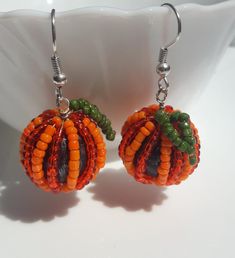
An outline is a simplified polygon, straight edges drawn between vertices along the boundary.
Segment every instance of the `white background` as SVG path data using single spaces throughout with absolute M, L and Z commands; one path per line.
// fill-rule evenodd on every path
M 125 172 L 120 161 L 115 161 L 117 154 L 110 153 L 108 157 L 111 161 L 99 175 L 96 181 L 77 193 L 55 195 L 41 192 L 32 185 L 24 174 L 18 161 L 18 142 L 20 133 L 1 123 L 0 128 L 1 139 L 0 164 L 0 257 L 5 258 L 73 257 L 92 258 L 140 257 L 181 258 L 230 258 L 234 257 L 235 221 L 235 167 L 234 157 L 235 127 L 234 117 L 235 89 L 235 48 L 230 48 L 218 67 L 210 83 L 200 98 L 200 105 L 193 107 L 190 111 L 192 119 L 199 129 L 202 145 L 201 162 L 196 172 L 183 184 L 167 188 L 160 188 L 153 186 L 148 186 L 137 183 Z

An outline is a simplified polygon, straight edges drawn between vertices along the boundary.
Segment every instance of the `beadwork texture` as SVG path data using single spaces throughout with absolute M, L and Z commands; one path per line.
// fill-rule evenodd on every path
M 172 106 L 166 106 L 163 110 L 159 109 L 159 105 L 151 105 L 140 110 L 131 115 L 124 124 L 121 132 L 122 136 L 122 140 L 119 146 L 119 154 L 129 174 L 130 174 L 139 182 L 146 184 L 167 185 L 178 184 L 192 174 L 200 160 L 200 142 L 197 129 L 191 121 L 189 116 L 185 113 L 173 110 Z
M 105 165 L 106 151 L 105 144 L 100 130 L 97 126 L 96 121 L 89 116 L 80 111 L 70 113 L 66 119 L 61 119 L 57 110 L 46 110 L 41 114 L 30 122 L 23 132 L 20 141 L 20 150 L 21 162 L 27 174 L 35 185 L 46 191 L 61 192 L 67 192 L 81 189 L 93 179 L 99 171 Z M 109 134 L 108 137 L 114 136 Z

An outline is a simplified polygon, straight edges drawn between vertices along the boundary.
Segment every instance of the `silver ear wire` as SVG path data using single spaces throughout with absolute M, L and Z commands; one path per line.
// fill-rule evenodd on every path
M 54 72 L 53 80 L 55 84 L 64 85 L 67 81 L 66 75 L 62 72 L 60 59 L 57 53 L 56 39 L 56 35 L 55 18 L 55 9 L 52 9 L 51 12 L 51 18 L 52 34 L 53 52 L 54 52 L 53 56 L 51 58 L 52 65 Z
M 170 66 L 167 62 L 168 49 L 176 43 L 179 39 L 181 34 L 182 28 L 181 19 L 179 14 L 175 7 L 171 4 L 169 3 L 165 3 L 160 6 L 165 6 L 170 7 L 173 11 L 177 19 L 178 28 L 176 37 L 169 43 L 163 47 L 160 48 L 159 57 L 158 59 L 159 63 L 156 68 L 156 71 L 160 77 L 158 81 L 158 91 L 156 95 L 156 99 L 162 109 L 164 107 L 165 103 L 168 93 L 169 83 L 167 79 L 167 77 L 170 72 Z
M 61 63 L 60 59 L 57 53 L 56 38 L 55 16 L 55 9 L 51 9 L 51 21 L 52 37 L 53 51 L 53 55 L 51 58 L 52 67 L 54 71 L 53 80 L 54 83 L 56 87 L 55 93 L 56 95 L 56 104 L 62 116 L 68 113 L 69 109 L 69 101 L 68 99 L 63 97 L 62 92 L 62 86 L 66 84 L 67 80 L 66 75 L 62 72 Z

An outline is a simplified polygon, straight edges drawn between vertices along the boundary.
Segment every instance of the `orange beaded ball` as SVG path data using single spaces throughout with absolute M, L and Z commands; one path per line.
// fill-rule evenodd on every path
M 188 114 L 175 110 L 171 106 L 167 106 L 162 109 L 157 105 L 151 105 L 140 110 L 131 115 L 124 124 L 121 133 L 123 138 L 119 146 L 119 154 L 129 174 L 130 174 L 139 182 L 146 184 L 154 184 L 164 186 L 175 184 L 179 184 L 189 176 L 195 169 L 198 166 L 200 153 L 200 142 L 197 129 L 191 121 Z
M 70 101 L 70 111 L 66 118 L 62 118 L 57 110 L 47 110 L 31 121 L 23 131 L 20 142 L 20 148 L 21 162 L 27 174 L 35 185 L 46 191 L 59 192 L 67 192 L 81 189 L 93 179 L 105 163 L 106 155 L 106 149 L 102 134 L 98 127 L 100 127 L 108 140 L 113 140 L 116 132 L 112 130 L 110 122 L 105 115 L 101 114 L 96 106 L 83 99 Z

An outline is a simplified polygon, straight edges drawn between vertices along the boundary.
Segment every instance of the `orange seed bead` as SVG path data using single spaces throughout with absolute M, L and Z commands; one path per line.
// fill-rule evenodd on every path
M 74 126 L 74 125 L 73 121 L 72 121 L 68 119 L 64 122 L 64 128 L 67 128 L 72 126 L 73 128 Z
M 167 170 L 169 169 L 171 165 L 170 162 L 161 162 L 160 167 L 164 169 L 168 169 Z
M 95 139 L 99 134 L 99 129 L 97 127 L 93 130 L 92 134 Z
M 35 126 L 37 126 L 41 124 L 43 120 L 42 117 L 38 117 L 34 119 L 33 122 Z
M 101 149 L 97 151 L 98 156 L 105 156 L 106 154 L 106 150 L 105 149 Z
M 77 134 L 77 129 L 73 126 L 68 127 L 66 129 L 66 133 L 67 135 L 72 134 Z
M 150 132 L 154 130 L 153 129 L 155 128 L 155 126 L 152 122 L 148 121 L 149 122 L 146 122 L 145 126 Z
M 42 133 L 40 137 L 40 140 L 46 143 L 50 143 L 52 140 L 52 136 L 44 133 Z
M 79 175 L 79 171 L 77 170 L 72 170 L 70 171 L 69 172 L 69 177 L 74 178 L 72 179 L 77 179 Z
M 45 155 L 45 151 L 40 150 L 36 148 L 35 148 L 33 152 L 33 155 L 39 158 L 43 158 Z
M 78 140 L 78 134 L 70 134 L 69 133 L 68 138 L 69 141 Z
M 56 130 L 55 127 L 51 126 L 53 125 L 48 125 L 45 130 L 44 133 L 48 135 L 53 136 Z
M 56 116 L 52 118 L 52 122 L 54 123 L 57 128 L 62 124 L 62 119 L 60 117 Z
M 69 141 L 68 146 L 70 151 L 71 150 L 75 150 L 79 149 L 79 144 L 77 140 L 71 140 L 73 141 Z
M 44 151 L 48 148 L 48 144 L 44 142 L 39 140 L 36 145 L 36 146 L 39 150 L 43 150 Z
M 142 143 L 145 138 L 145 135 L 141 132 L 140 132 L 136 135 L 135 139 L 139 142 Z
M 69 170 L 78 170 L 79 168 L 79 162 L 77 161 L 71 161 L 71 160 L 68 162 Z
M 101 149 L 105 148 L 105 144 L 106 143 L 102 142 L 98 144 L 97 143 L 97 148 L 98 150 Z
M 34 130 L 35 126 L 33 122 L 29 123 L 30 124 L 26 127 L 31 131 Z
M 86 126 L 91 122 L 89 118 L 84 118 L 83 121 L 82 121 L 85 126 Z
M 32 171 L 35 172 L 40 172 L 42 169 L 42 164 L 37 164 L 39 165 L 33 165 L 32 167 Z
M 42 179 L 44 175 L 43 172 L 44 171 L 39 171 L 41 172 L 33 173 L 33 178 L 37 180 L 38 180 Z
M 138 113 L 138 118 L 141 119 L 145 118 L 146 116 L 144 111 L 142 111 Z
M 32 164 L 35 165 L 41 164 L 43 161 L 43 159 L 35 156 L 33 156 L 31 160 Z
M 171 159 L 170 155 L 166 154 L 161 154 L 160 157 L 161 161 L 166 162 L 170 161 Z
M 131 144 L 130 147 L 134 150 L 136 151 L 140 148 L 141 144 L 142 143 L 140 143 L 134 139 Z
M 97 158 L 97 162 L 104 162 L 105 161 L 105 157 L 98 156 Z
M 96 127 L 95 123 L 92 122 L 87 125 L 88 128 L 91 132 L 94 131 L 94 130 Z
M 144 126 L 140 128 L 141 133 L 142 133 L 146 136 L 150 135 L 150 131 L 145 127 Z
M 171 148 L 167 147 L 161 147 L 160 153 L 161 152 L 162 154 L 166 154 L 170 155 L 171 153 Z
M 78 161 L 80 158 L 80 154 L 79 150 L 71 150 L 69 156 L 70 154 L 70 160 L 74 161 Z
M 163 169 L 162 167 L 158 167 L 157 171 L 159 175 L 165 175 L 163 176 L 168 175 L 169 171 L 169 169 Z

